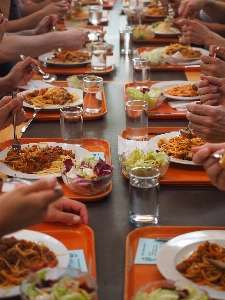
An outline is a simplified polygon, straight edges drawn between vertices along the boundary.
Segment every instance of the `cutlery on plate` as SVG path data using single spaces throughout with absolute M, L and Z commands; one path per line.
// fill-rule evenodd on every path
M 41 68 L 33 63 L 30 63 L 30 66 L 38 72 L 42 74 L 43 75 L 42 77 L 44 82 L 50 83 L 55 81 L 56 79 L 57 81 L 57 76 L 54 74 L 52 73 L 48 74 L 50 73 L 45 73 Z M 20 57 L 23 61 L 27 58 L 23 55 L 20 55 Z
M 34 107 L 34 112 L 31 118 L 30 119 L 21 130 L 22 134 L 23 133 L 25 132 L 27 128 L 33 120 L 42 107 Z
M 220 269 L 223 270 L 225 269 L 225 262 L 214 260 L 216 259 L 207 258 L 207 259 L 211 264 Z
M 14 134 L 14 138 L 12 144 L 12 149 L 15 150 L 19 150 L 21 149 L 21 145 L 17 137 L 16 128 L 16 121 L 17 115 L 15 115 L 17 114 L 13 115 L 13 124 Z M 16 98 L 16 92 L 12 92 L 12 97 L 13 99 Z

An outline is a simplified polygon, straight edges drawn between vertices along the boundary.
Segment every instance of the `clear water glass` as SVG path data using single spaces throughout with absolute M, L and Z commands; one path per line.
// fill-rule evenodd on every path
M 129 176 L 129 188 L 130 218 L 130 222 L 136 226 L 139 227 L 153 225 L 157 225 L 159 216 L 159 195 L 160 181 L 159 183 L 160 170 L 156 167 L 135 167 L 131 169 Z
M 89 76 L 84 77 L 83 82 L 83 105 L 84 113 L 89 114 L 87 115 L 92 115 L 101 113 L 102 109 L 103 88 L 103 78 L 97 76 L 91 75 Z
M 133 58 L 133 83 L 134 87 L 138 88 L 145 87 L 149 88 L 150 84 L 151 74 L 150 66 L 150 62 L 145 58 Z

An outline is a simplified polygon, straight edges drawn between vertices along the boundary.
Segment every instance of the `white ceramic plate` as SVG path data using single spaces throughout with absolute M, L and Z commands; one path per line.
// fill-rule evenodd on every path
M 198 231 L 184 234 L 174 238 L 170 240 L 161 247 L 157 253 L 156 262 L 158 268 L 161 273 L 166 279 L 177 280 L 181 279 L 190 282 L 190 281 L 181 275 L 181 273 L 176 270 L 176 265 L 184 259 L 190 256 L 197 248 L 200 244 L 206 241 L 214 242 L 222 246 L 225 245 L 225 230 L 206 230 L 204 231 Z M 225 299 L 225 291 L 219 291 L 210 287 L 200 285 L 199 287 L 207 291 L 209 296 L 213 299 Z
M 56 105 L 44 106 L 43 105 L 42 110 L 57 110 L 65 106 L 75 106 L 83 104 L 83 91 L 79 89 L 67 87 L 64 87 L 70 94 L 75 93 L 80 96 L 79 97 L 75 102 L 63 105 Z M 23 106 L 25 107 L 34 109 L 35 106 L 28 103 L 24 101 L 23 102 Z M 18 93 L 21 95 L 23 95 L 29 92 L 31 92 L 38 89 L 34 88 Z
M 44 234 L 43 233 L 29 230 L 21 230 L 7 235 L 4 237 L 9 237 L 13 236 L 18 239 L 23 239 L 35 242 L 42 242 L 51 250 L 56 254 L 58 261 L 58 265 L 56 266 L 64 267 L 68 267 L 69 263 L 69 254 L 67 248 L 58 240 L 48 235 Z M 6 298 L 20 295 L 20 286 L 16 286 L 6 290 L 0 288 L 0 298 Z
M 45 110 L 54 110 L 59 109 L 65 106 L 76 106 L 82 104 L 83 104 L 83 91 L 78 89 L 67 87 L 63 87 L 71 94 L 75 93 L 80 96 L 79 97 L 77 100 L 72 103 L 67 104 L 63 105 L 55 105 L 43 106 L 42 109 Z M 35 106 L 28 103 L 24 101 L 23 102 L 23 106 L 25 107 L 34 109 Z M 20 93 L 18 94 L 22 95 L 27 94 L 25 93 L 31 92 L 37 89 L 33 88 L 33 89 L 27 90 Z
M 196 83 L 197 82 L 191 81 L 163 81 L 165 82 L 160 82 L 153 85 L 151 86 L 154 87 L 160 88 L 164 91 L 165 91 L 173 87 Z M 182 100 L 186 101 L 191 100 L 189 101 L 199 100 L 199 96 L 191 97 L 190 97 L 172 96 L 165 93 L 164 92 L 164 96 L 171 99 L 178 100 Z
M 50 58 L 52 58 L 52 55 L 55 53 L 53 52 L 49 52 L 39 56 L 38 59 L 43 63 L 52 64 L 50 65 L 65 66 L 63 67 L 68 66 L 76 66 L 85 65 L 91 62 L 91 53 L 87 51 L 83 50 L 81 50 L 90 54 L 90 59 L 88 61 L 82 62 L 71 62 L 67 63 L 63 62 L 57 62 L 49 61 Z
M 154 32 L 156 35 L 163 36 L 177 36 L 181 34 L 181 32 L 167 32 L 163 33 L 165 32 L 160 32 L 156 30 L 154 30 Z
M 47 144 L 52 147 L 59 146 L 67 150 L 75 150 L 76 152 L 76 160 L 81 160 L 84 156 L 87 157 L 93 157 L 92 153 L 85 149 L 81 147 L 75 145 L 63 143 L 49 142 L 43 142 L 43 147 L 47 146 L 45 145 Z M 22 178 L 29 179 L 37 179 L 43 177 L 43 175 L 29 174 L 15 171 L 11 169 L 5 164 L 1 162 L 0 161 L 0 166 L 1 172 L 2 172 L 9 176 Z M 9 148 L 6 149 L 0 152 L 0 160 L 4 160 L 9 150 Z M 23 143 L 22 148 L 29 146 L 35 145 L 38 143 L 30 143 L 28 144 L 24 144 Z M 45 175 L 46 176 L 51 176 L 59 177 L 62 175 L 59 173 L 55 173 L 57 174 L 53 174 Z
M 174 131 L 174 132 L 167 133 L 158 135 L 150 139 L 149 144 L 148 142 L 149 148 L 151 148 L 153 150 L 160 150 L 160 149 L 157 144 L 159 139 L 161 138 L 165 138 L 167 139 L 172 137 L 179 136 L 179 132 Z M 192 165 L 196 165 L 193 161 L 183 160 L 182 159 L 174 158 L 170 156 L 170 162 L 172 162 L 181 164 Z

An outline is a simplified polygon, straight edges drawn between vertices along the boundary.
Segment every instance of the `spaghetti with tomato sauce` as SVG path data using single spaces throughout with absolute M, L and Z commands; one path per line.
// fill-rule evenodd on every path
M 213 259 L 219 262 L 225 262 L 225 248 L 215 243 L 211 243 L 207 241 L 198 246 L 198 247 L 190 256 L 179 263 L 175 268 L 185 277 L 200 285 L 207 285 L 211 287 L 215 288 L 219 290 L 225 290 L 225 271 L 221 269 L 210 263 L 208 259 Z
M 8 238 L 2 238 L 0 242 L 0 288 L 6 288 L 12 286 L 19 285 L 22 281 L 31 271 L 35 271 L 47 267 L 55 267 L 58 263 L 56 256 L 48 247 L 43 244 L 38 244 L 34 242 L 25 240 L 19 240 L 14 237 Z
M 38 143 L 40 144 L 29 146 L 31 147 L 25 147 L 20 150 L 9 150 L 5 158 L 2 162 L 6 164 L 10 168 L 16 171 L 29 174 L 34 174 L 43 175 L 60 173 L 60 170 L 63 165 L 63 161 L 69 158 L 75 160 L 75 150 L 65 150 L 59 146 L 52 147 L 47 145 L 44 148 L 42 143 Z
M 196 137 L 190 139 L 186 138 L 182 135 L 180 133 L 180 135 L 169 138 L 160 138 L 157 143 L 159 148 L 170 156 L 174 158 L 191 161 L 193 156 L 192 149 L 193 148 L 191 147 L 204 145 L 207 142 L 196 136 Z

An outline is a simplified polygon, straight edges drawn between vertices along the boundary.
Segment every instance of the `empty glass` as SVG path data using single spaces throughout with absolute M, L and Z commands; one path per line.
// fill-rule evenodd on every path
M 89 22 L 95 26 L 96 26 L 101 22 L 102 16 L 102 6 L 97 6 L 97 5 L 95 6 L 89 6 Z

